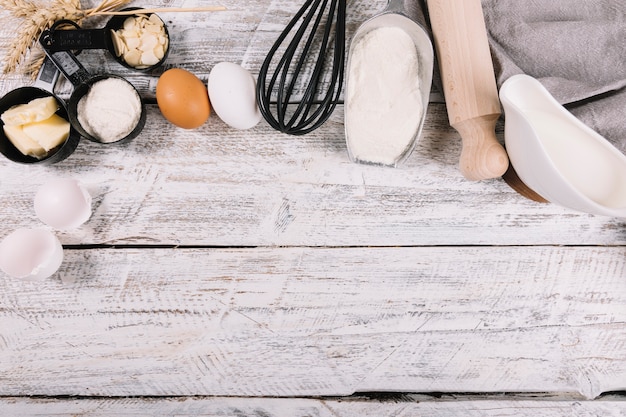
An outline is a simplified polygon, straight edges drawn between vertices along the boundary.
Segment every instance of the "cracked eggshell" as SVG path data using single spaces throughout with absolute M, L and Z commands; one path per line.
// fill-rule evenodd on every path
M 262 118 L 256 99 L 256 95 L 255 80 L 249 72 L 238 64 L 227 62 L 222 62 L 217 64 L 212 68 L 208 80 L 208 92 L 212 107 L 220 119 L 230 126 L 237 129 L 249 129 L 257 125 Z
M 58 178 L 47 182 L 40 187 L 35 197 L 34 204 L 35 213 L 42 222 L 55 229 L 62 230 L 73 229 L 78 227 L 87 221 L 91 216 L 92 212 L 91 205 L 92 199 L 86 188 L 81 185 L 79 181 L 69 178 Z
M 27 280 L 41 280 L 52 276 L 59 268 L 63 260 L 63 249 L 59 240 L 51 231 L 44 229 L 31 229 L 23 228 L 16 230 L 4 238 L 0 244 L 0 269 L 11 277 Z

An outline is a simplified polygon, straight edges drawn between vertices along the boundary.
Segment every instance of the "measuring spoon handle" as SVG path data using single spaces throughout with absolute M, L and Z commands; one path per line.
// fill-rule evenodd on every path
M 76 87 L 91 78 L 91 74 L 85 69 L 72 52 L 68 51 L 58 51 L 54 52 L 46 48 L 45 44 L 45 40 L 48 35 L 49 30 L 45 30 L 42 34 L 39 40 L 43 47 L 45 54 L 72 84 Z
M 88 49 L 108 49 L 109 45 L 107 36 L 111 36 L 108 29 L 76 29 L 74 30 L 49 30 L 42 43 L 43 47 L 51 52 Z
M 54 89 L 60 74 L 59 70 L 49 57 L 46 56 L 38 73 L 35 81 L 33 85 L 36 87 L 43 89 L 52 93 L 54 93 Z

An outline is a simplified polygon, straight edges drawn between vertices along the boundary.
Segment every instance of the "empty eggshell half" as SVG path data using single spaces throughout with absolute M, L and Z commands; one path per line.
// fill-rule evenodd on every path
M 23 228 L 16 230 L 4 238 L 0 244 L 0 269 L 11 277 L 29 280 L 41 280 L 49 277 L 57 271 L 63 261 L 63 248 L 57 237 L 47 229 L 31 229 Z
M 220 119 L 230 126 L 237 129 L 249 129 L 258 124 L 262 117 L 256 100 L 255 80 L 249 72 L 238 64 L 227 62 L 222 62 L 215 65 L 210 72 L 207 85 L 209 96 L 213 109 Z
M 42 222 L 51 227 L 60 230 L 74 229 L 86 222 L 91 217 L 92 211 L 91 206 L 92 198 L 88 192 L 77 180 L 69 178 L 59 178 L 48 181 L 40 187 L 35 197 L 34 205 L 35 213 Z

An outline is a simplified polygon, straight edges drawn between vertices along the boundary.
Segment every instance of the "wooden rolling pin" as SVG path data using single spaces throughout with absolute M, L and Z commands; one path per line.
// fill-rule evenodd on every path
M 509 164 L 508 155 L 496 138 L 495 125 L 500 113 L 500 105 L 482 8 L 480 0 L 427 0 L 428 9 L 444 92 L 450 125 L 458 131 L 462 140 L 462 150 L 460 158 L 460 171 L 468 180 L 480 180 L 499 177 L 506 172 Z

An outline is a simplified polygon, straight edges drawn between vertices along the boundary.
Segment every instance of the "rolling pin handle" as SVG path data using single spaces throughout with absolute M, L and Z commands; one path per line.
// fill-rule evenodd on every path
M 507 153 L 496 137 L 495 132 L 495 127 L 498 115 L 493 115 L 467 119 L 452 126 L 461 134 L 462 144 L 462 148 L 459 166 L 462 175 L 469 180 L 479 181 L 482 180 L 502 177 L 509 167 L 509 159 Z

